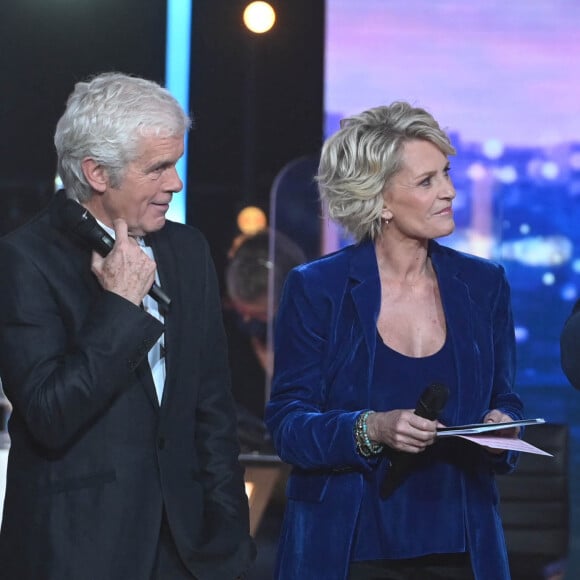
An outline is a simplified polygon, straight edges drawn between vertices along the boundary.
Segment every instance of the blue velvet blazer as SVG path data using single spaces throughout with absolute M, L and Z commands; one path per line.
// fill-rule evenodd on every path
M 339 580 L 347 576 L 366 472 L 384 466 L 389 457 L 368 461 L 357 453 L 352 430 L 358 414 L 369 406 L 376 341 L 376 323 L 380 306 L 380 281 L 373 243 L 365 242 L 296 268 L 288 277 L 278 311 L 275 346 L 275 366 L 271 397 L 266 410 L 266 420 L 279 456 L 294 468 L 288 482 L 286 511 L 280 541 L 276 575 L 278 580 Z M 522 418 L 522 403 L 513 390 L 515 367 L 515 345 L 509 287 L 502 267 L 486 260 L 470 256 L 431 242 L 429 251 L 438 280 L 457 372 L 459 399 L 456 414 L 447 424 L 479 423 L 490 409 L 498 408 L 516 419 Z M 510 452 L 494 457 L 478 447 L 468 451 L 482 455 L 476 470 L 465 477 L 466 536 L 476 580 L 507 580 L 509 574 L 494 472 L 506 472 L 513 468 L 518 454 Z M 418 530 L 410 541 L 421 542 L 435 531 L 431 528 Z

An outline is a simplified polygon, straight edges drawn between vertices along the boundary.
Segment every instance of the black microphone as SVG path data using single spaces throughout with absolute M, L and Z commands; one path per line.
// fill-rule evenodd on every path
M 433 383 L 423 391 L 417 403 L 414 413 L 419 416 L 431 420 L 436 420 L 446 404 L 449 394 L 449 390 L 447 386 L 441 383 Z M 391 465 L 380 487 L 380 495 L 382 499 L 388 498 L 400 484 L 412 467 L 415 460 L 415 455 L 407 453 L 395 452 L 391 461 Z
M 61 216 L 63 225 L 79 237 L 92 249 L 105 258 L 112 249 L 114 244 L 114 240 L 98 223 L 92 214 L 85 208 L 73 199 L 68 198 L 63 204 L 63 208 Z M 170 307 L 171 300 L 167 294 L 154 282 L 148 293 L 150 296 L 167 309 Z

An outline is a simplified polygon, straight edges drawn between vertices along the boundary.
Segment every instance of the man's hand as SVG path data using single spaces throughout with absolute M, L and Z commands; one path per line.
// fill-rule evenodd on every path
M 116 219 L 113 223 L 115 234 L 115 243 L 110 253 L 104 258 L 93 251 L 91 269 L 104 289 L 117 294 L 139 306 L 155 280 L 156 263 L 146 255 L 139 246 L 136 240 L 129 237 L 126 221 L 122 219 Z

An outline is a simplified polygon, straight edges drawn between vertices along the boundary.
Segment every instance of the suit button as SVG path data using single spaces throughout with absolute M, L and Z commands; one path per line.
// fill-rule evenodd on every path
M 165 438 L 163 437 L 159 437 L 158 442 L 158 449 L 163 450 L 165 446 Z

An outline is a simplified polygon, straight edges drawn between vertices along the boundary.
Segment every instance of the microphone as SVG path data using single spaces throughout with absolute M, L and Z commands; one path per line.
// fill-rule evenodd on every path
M 419 416 L 430 420 L 434 420 L 438 418 L 446 403 L 449 395 L 449 390 L 447 386 L 441 383 L 433 383 L 423 391 L 417 403 L 414 413 Z M 407 453 L 395 453 L 388 471 L 380 487 L 380 495 L 382 499 L 388 498 L 400 484 L 408 472 L 412 467 L 415 459 L 414 455 Z
M 92 249 L 104 257 L 108 255 L 112 249 L 114 244 L 114 240 L 98 223 L 92 214 L 85 208 L 73 199 L 68 198 L 63 205 L 63 210 L 61 215 L 63 224 L 67 229 L 75 234 L 87 244 Z M 155 282 L 147 293 L 161 305 L 168 309 L 172 300 Z

